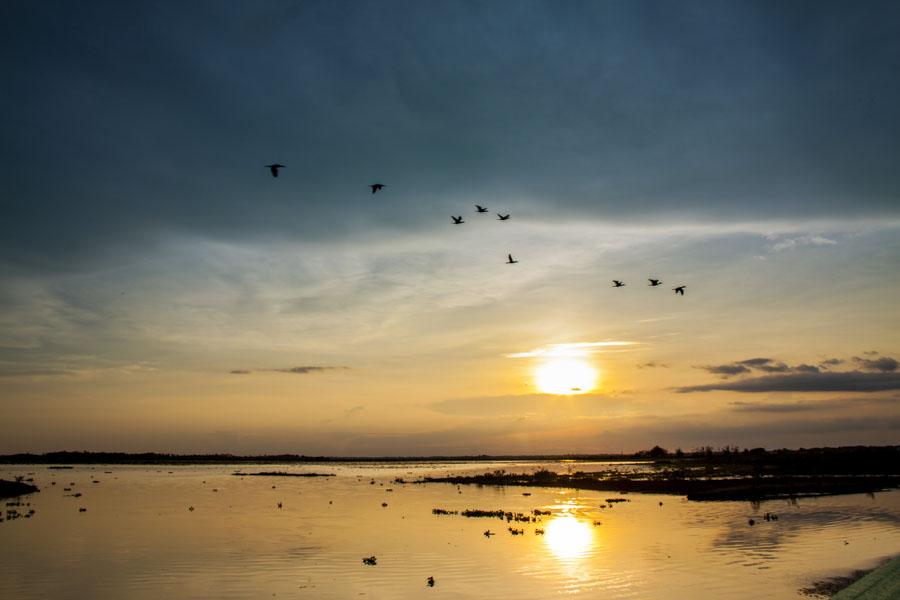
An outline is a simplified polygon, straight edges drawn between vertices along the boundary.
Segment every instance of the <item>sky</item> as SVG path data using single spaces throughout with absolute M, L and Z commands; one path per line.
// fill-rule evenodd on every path
M 0 407 L 0 452 L 70 450 L 401 455 L 627 452 L 650 447 L 785 447 L 900 443 L 900 13 L 893 2 L 483 2 L 449 1 L 85 2 L 9 0 L 0 4 Z M 286 164 L 275 179 L 264 165 Z

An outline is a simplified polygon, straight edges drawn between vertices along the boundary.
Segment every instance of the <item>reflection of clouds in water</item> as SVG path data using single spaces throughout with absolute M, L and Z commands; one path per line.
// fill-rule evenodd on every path
M 776 558 L 781 548 L 796 539 L 814 532 L 822 532 L 836 540 L 843 540 L 849 530 L 858 530 L 870 525 L 889 525 L 900 526 L 900 515 L 878 507 L 865 510 L 856 505 L 844 509 L 829 507 L 818 511 L 813 508 L 797 510 L 797 502 L 789 502 L 795 506 L 785 506 L 782 513 L 770 504 L 769 511 L 755 507 L 752 516 L 757 523 L 752 527 L 747 523 L 752 514 L 738 516 L 733 514 L 724 531 L 712 541 L 713 550 L 730 554 L 741 550 L 748 561 L 745 566 L 754 566 Z M 766 511 L 778 514 L 778 521 L 766 522 L 762 517 Z

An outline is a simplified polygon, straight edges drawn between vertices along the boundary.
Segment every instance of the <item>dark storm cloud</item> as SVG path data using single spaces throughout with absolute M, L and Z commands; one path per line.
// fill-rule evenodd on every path
M 736 364 L 712 365 L 700 367 L 713 374 L 719 374 L 727 377 L 744 373 L 750 373 L 750 370 L 746 365 Z
M 897 370 L 900 365 L 894 358 L 884 356 L 880 356 L 876 358 L 870 358 L 854 357 L 853 360 L 861 369 L 869 371 L 886 372 L 893 372 Z
M 821 369 L 817 366 L 806 364 L 801 364 L 794 366 L 790 366 L 783 362 L 770 358 L 753 358 L 720 365 L 709 365 L 698 367 L 713 374 L 721 375 L 727 378 L 737 375 L 751 372 L 754 370 L 766 373 L 787 373 L 791 372 L 800 373 L 818 373 Z
M 366 231 L 434 227 L 462 198 L 529 199 L 538 213 L 652 221 L 673 217 L 716 221 L 896 215 L 900 172 L 900 89 L 895 68 L 900 60 L 900 7 L 897 3 L 795 2 L 377 2 L 143 3 L 9 0 L 0 4 L 0 66 L 4 74 L 0 163 L 2 208 L 0 258 L 26 269 L 66 269 L 85 257 L 119 257 L 110 247 L 146 247 L 170 232 L 238 240 L 277 236 L 308 241 Z M 276 181 L 263 166 L 275 161 L 288 165 Z M 376 179 L 390 186 L 374 199 L 365 186 Z
M 676 388 L 679 393 L 702 392 L 718 390 L 755 393 L 766 392 L 838 392 L 845 391 L 870 392 L 900 389 L 900 373 L 877 373 L 857 371 L 843 372 L 795 373 L 768 375 L 702 385 L 688 386 Z
M 255 372 L 274 372 L 305 375 L 305 374 L 326 372 L 332 370 L 347 369 L 347 367 L 327 366 L 298 366 L 294 367 L 284 368 L 262 369 L 251 370 L 249 369 L 235 369 L 228 372 L 231 374 L 243 375 Z
M 326 372 L 324 371 L 339 369 L 344 367 L 322 366 L 298 366 L 296 367 L 277 369 L 271 369 L 271 371 L 295 374 L 304 374 Z

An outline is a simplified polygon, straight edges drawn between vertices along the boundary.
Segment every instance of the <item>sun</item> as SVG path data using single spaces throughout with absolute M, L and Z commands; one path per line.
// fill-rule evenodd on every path
M 537 388 L 543 393 L 558 395 L 571 395 L 588 393 L 595 388 L 598 376 L 596 369 L 583 359 L 572 357 L 553 357 L 547 359 L 538 366 L 534 375 Z

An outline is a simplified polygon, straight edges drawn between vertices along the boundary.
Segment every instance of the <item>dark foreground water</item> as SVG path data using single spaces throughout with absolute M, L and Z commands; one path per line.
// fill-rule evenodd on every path
M 42 491 L 22 499 L 18 512 L 36 511 L 32 517 L 0 522 L 0 599 L 308 598 L 496 598 L 539 599 L 559 596 L 609 599 L 794 599 L 814 580 L 874 565 L 880 558 L 900 553 L 900 491 L 767 503 L 757 507 L 745 502 L 696 503 L 679 497 L 533 488 L 487 488 L 393 483 L 393 478 L 492 470 L 531 471 L 544 464 L 524 462 L 496 464 L 347 464 L 303 466 L 78 467 L 72 470 L 50 470 L 43 466 L 0 467 L 0 478 L 30 474 Z M 431 514 L 438 507 L 450 510 L 485 509 L 532 513 L 536 509 L 552 511 L 536 523 L 510 523 L 496 519 Z M 333 478 L 275 478 L 231 476 L 236 471 L 336 472 Z M 778 513 L 778 521 L 763 521 L 764 512 Z M 378 559 L 373 567 L 361 561 L 371 555 Z M 608 466 L 579 464 L 581 471 Z M 629 499 L 611 506 L 606 498 Z M 433 589 L 425 584 L 430 575 L 436 580 Z M 512 536 L 509 526 L 524 531 Z

